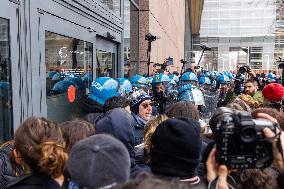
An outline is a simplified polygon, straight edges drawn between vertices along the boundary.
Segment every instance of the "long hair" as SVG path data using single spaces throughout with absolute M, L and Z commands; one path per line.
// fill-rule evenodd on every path
M 20 125 L 20 126 L 16 131 L 14 137 L 15 140 L 14 147 L 19 153 L 21 157 L 31 170 L 33 172 L 44 174 L 55 178 L 63 174 L 63 172 L 68 156 L 66 152 L 65 147 L 64 141 L 59 126 L 55 123 L 48 120 L 44 118 L 40 118 L 30 117 Z

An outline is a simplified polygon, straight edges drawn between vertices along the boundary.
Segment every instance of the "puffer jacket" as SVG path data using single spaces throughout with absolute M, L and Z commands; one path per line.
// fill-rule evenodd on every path
M 24 171 L 14 162 L 11 156 L 11 155 L 13 148 L 13 142 L 8 142 L 6 143 L 0 147 L 0 188 L 2 189 L 6 189 L 8 184 L 15 182 L 17 179 L 21 178 L 22 175 L 24 175 Z

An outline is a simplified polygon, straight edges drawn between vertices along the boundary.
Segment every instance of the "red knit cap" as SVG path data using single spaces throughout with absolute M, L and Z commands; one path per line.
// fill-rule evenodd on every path
M 263 88 L 262 93 L 265 99 L 269 101 L 272 101 L 277 102 L 281 101 L 284 96 L 284 88 L 281 84 L 275 83 L 271 83 L 264 87 L 264 90 Z

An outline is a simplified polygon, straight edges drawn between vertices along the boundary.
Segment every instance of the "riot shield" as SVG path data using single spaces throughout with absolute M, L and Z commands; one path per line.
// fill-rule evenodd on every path
M 201 112 L 201 118 L 205 120 L 210 119 L 217 107 L 219 97 L 219 93 L 218 91 L 204 90 L 203 92 L 205 104 L 205 106 Z

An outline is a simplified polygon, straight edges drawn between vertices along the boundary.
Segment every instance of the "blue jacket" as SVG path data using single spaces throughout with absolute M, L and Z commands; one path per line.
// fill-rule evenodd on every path
M 136 177 L 139 173 L 144 171 L 149 172 L 150 172 L 150 168 L 147 166 L 143 164 L 137 164 L 134 149 L 135 145 L 134 130 L 134 121 L 130 113 L 128 113 L 125 109 L 121 108 L 115 108 L 105 113 L 104 117 L 101 120 L 97 122 L 96 127 L 96 134 L 103 134 L 103 133 L 112 135 L 113 136 L 124 144 L 128 150 L 130 156 L 131 162 L 131 177 Z

